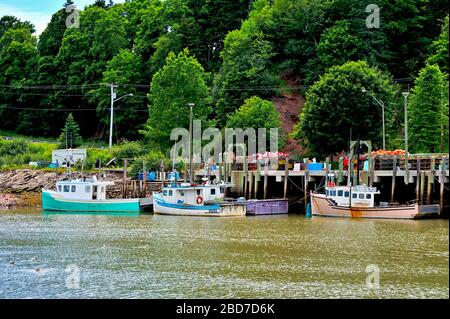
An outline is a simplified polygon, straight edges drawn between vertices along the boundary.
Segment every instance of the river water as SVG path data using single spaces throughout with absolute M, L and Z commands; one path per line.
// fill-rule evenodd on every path
M 449 220 L 394 221 L 384 220 L 359 220 L 318 217 L 307 218 L 301 215 L 230 218 L 206 218 L 141 215 L 130 216 L 112 215 L 75 215 L 47 214 L 37 211 L 0 212 L 0 298 L 449 298 Z

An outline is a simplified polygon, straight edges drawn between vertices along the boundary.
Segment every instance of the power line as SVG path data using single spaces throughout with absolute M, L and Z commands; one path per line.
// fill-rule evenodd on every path
M 41 108 L 27 108 L 23 107 L 3 106 L 0 105 L 0 110 L 5 109 L 23 110 L 36 111 L 57 111 L 66 112 L 87 111 L 108 111 L 108 109 L 101 110 L 95 109 L 67 109 L 69 108 L 64 109 L 54 108 L 55 109 Z M 140 112 L 148 112 L 148 109 L 143 109 L 123 108 L 118 108 L 114 110 L 117 111 L 126 111 L 128 110 Z

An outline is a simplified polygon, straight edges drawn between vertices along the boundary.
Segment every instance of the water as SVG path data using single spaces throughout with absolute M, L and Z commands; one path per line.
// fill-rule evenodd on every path
M 117 215 L 49 215 L 38 212 L 15 211 L 0 213 L 0 298 L 449 298 L 449 220 L 396 221 L 378 220 L 356 220 L 318 217 L 308 218 L 296 215 L 237 218 L 227 219 L 141 215 L 129 217 Z M 377 269 L 379 269 L 379 288 L 376 284 Z

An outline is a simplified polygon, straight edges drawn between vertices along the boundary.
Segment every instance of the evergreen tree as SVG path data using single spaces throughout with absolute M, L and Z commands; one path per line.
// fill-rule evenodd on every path
M 445 19 L 442 27 L 442 31 L 438 39 L 433 42 L 432 49 L 432 54 L 427 60 L 427 64 L 438 64 L 442 72 L 443 72 L 449 75 L 449 15 Z
M 69 114 L 66 120 L 65 125 L 62 129 L 61 134 L 58 140 L 59 144 L 60 142 L 60 147 L 71 148 L 75 148 L 79 146 L 83 143 L 81 135 L 79 133 L 79 127 L 74 118 L 71 112 Z

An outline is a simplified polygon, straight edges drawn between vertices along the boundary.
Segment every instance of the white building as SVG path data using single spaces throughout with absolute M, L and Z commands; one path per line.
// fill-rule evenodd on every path
M 62 167 L 66 167 L 69 162 L 72 165 L 79 161 L 84 161 L 86 158 L 86 149 L 63 149 L 59 150 L 54 150 L 52 153 L 52 163 L 56 163 L 60 166 Z

